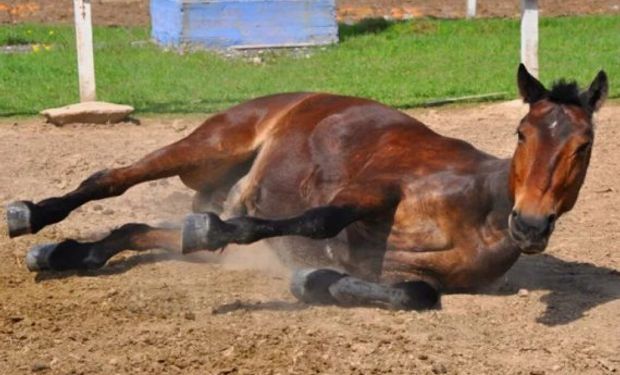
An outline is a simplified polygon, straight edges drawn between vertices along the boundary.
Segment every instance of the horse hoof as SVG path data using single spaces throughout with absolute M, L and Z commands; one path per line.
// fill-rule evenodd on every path
M 186 217 L 183 224 L 181 249 L 183 254 L 186 254 L 202 250 L 216 250 L 224 246 L 228 243 L 222 240 L 223 231 L 222 230 L 222 222 L 217 215 L 210 213 L 202 214 L 191 214 Z
M 291 277 L 290 290 L 293 295 L 299 300 L 305 303 L 312 304 L 334 304 L 337 302 L 329 291 L 329 287 L 334 283 L 347 275 L 330 269 L 301 269 L 295 271 Z
M 26 265 L 29 271 L 34 272 L 49 270 L 51 269 L 49 262 L 50 255 L 56 248 L 58 244 L 52 243 L 44 244 L 36 245 L 31 248 L 26 255 L 25 260 Z
M 9 204 L 6 208 L 6 215 L 8 227 L 9 237 L 13 238 L 19 236 L 32 233 L 31 222 L 31 209 L 24 201 L 17 201 Z

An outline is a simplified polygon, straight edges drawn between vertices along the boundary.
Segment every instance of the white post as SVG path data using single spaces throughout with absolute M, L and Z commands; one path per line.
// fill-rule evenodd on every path
M 91 0 L 74 0 L 74 9 L 77 53 L 79 81 L 80 102 L 96 101 L 95 73 L 92 34 L 91 9 Z
M 538 18 L 539 14 L 538 7 L 538 0 L 521 0 L 522 11 L 521 26 L 521 62 L 525 65 L 528 70 L 534 77 L 538 78 L 539 74 L 538 53 L 538 43 L 539 39 L 538 34 Z
M 476 16 L 476 0 L 467 0 L 467 17 L 468 19 L 475 18 Z

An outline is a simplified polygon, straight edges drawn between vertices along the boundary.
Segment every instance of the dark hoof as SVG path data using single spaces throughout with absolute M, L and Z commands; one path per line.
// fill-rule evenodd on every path
M 203 214 L 191 214 L 186 217 L 183 224 L 181 249 L 183 254 L 191 253 L 202 250 L 216 250 L 221 248 L 229 243 L 224 238 L 224 224 L 217 215 L 210 213 Z
M 291 293 L 300 301 L 310 304 L 334 304 L 337 302 L 331 294 L 329 290 L 330 286 L 347 275 L 328 269 L 301 269 L 294 272 L 291 278 L 290 289 Z
M 31 220 L 31 210 L 27 203 L 22 201 L 17 201 L 9 204 L 6 208 L 6 215 L 8 227 L 9 237 L 13 238 L 19 236 L 32 233 Z
M 44 244 L 36 245 L 31 248 L 26 255 L 25 260 L 26 265 L 29 271 L 33 272 L 37 272 L 41 271 L 50 270 L 50 256 L 57 246 L 54 242 L 49 244 Z
M 39 245 L 33 246 L 27 254 L 25 260 L 28 269 L 35 272 L 44 271 L 66 271 L 70 270 L 77 271 L 81 271 L 92 270 L 100 268 L 106 263 L 107 259 L 96 252 L 95 249 L 86 244 L 81 244 L 73 240 L 65 240 L 64 242 Z

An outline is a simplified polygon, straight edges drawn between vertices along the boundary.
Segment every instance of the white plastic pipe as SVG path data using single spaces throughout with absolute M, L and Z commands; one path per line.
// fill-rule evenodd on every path
M 77 55 L 80 101 L 83 102 L 96 100 L 96 94 L 95 73 L 92 32 L 91 9 L 91 0 L 74 0 L 74 11 L 76 38 Z
M 476 16 L 476 0 L 467 0 L 467 17 L 468 19 L 475 18 Z
M 522 0 L 521 3 L 522 8 L 521 27 L 521 62 L 525 65 L 528 70 L 534 77 L 538 78 L 539 74 L 538 54 L 539 32 L 538 20 L 539 16 L 538 5 L 538 0 Z

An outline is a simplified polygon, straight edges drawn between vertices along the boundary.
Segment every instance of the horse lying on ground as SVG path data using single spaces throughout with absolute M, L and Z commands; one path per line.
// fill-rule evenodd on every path
M 549 91 L 521 65 L 517 72 L 519 92 L 530 109 L 517 128 L 518 143 L 512 159 L 498 159 L 461 140 L 441 136 L 405 114 L 371 100 L 318 93 L 291 93 L 258 98 L 213 116 L 184 139 L 156 151 L 128 167 L 99 171 L 67 195 L 34 203 L 27 201 L 12 202 L 7 208 L 8 232 L 12 237 L 35 232 L 68 216 L 71 211 L 89 201 L 121 195 L 130 187 L 146 181 L 175 176 L 197 192 L 193 205 L 195 214 L 187 217 L 182 227 L 154 227 L 139 223 L 125 224 L 97 242 L 70 241 L 36 246 L 27 253 L 26 264 L 31 271 L 101 268 L 109 258 L 122 251 L 160 248 L 187 253 L 200 250 L 214 251 L 231 243 L 246 244 L 266 238 L 286 263 L 307 268 L 294 272 L 290 289 L 297 298 L 309 303 L 360 304 L 384 304 L 392 308 L 413 309 L 431 308 L 438 303 L 441 291 L 461 290 L 483 285 L 505 273 L 522 253 L 533 254 L 544 251 L 557 219 L 574 206 L 588 166 L 594 137 L 593 116 L 607 98 L 608 86 L 606 74 L 601 70 L 587 90 L 580 92 L 575 83 L 558 82 Z

